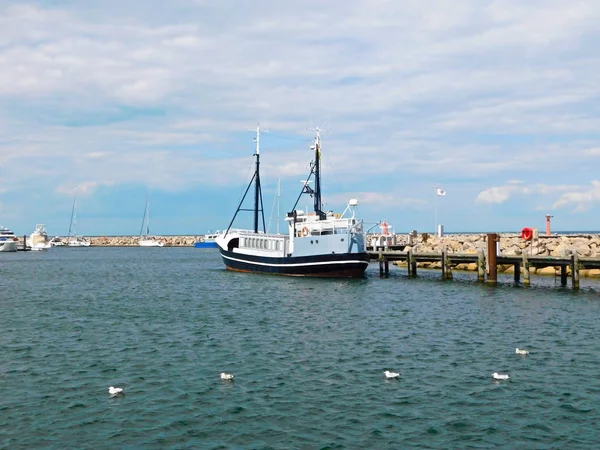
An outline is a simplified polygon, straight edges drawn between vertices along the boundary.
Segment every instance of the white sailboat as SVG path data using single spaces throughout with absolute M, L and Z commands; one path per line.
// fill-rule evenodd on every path
M 157 240 L 152 236 L 150 234 L 149 222 L 150 214 L 150 203 L 149 201 L 150 197 L 148 192 L 148 194 L 144 214 L 140 231 L 139 246 L 146 247 L 164 247 L 164 242 Z M 145 229 L 146 233 L 143 235 Z
M 90 247 L 90 242 L 78 236 L 76 230 L 76 195 L 75 193 L 73 203 L 72 212 L 67 241 L 67 246 L 72 247 Z

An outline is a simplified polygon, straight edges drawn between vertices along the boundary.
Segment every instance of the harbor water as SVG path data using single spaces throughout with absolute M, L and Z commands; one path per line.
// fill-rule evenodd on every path
M 379 267 L 372 263 L 364 280 L 329 280 L 290 278 L 226 272 L 216 249 L 172 248 L 90 248 L 54 248 L 47 252 L 22 252 L 0 255 L 0 448 L 124 448 L 189 449 L 481 448 L 539 449 L 596 448 L 600 439 L 600 282 L 583 278 L 580 292 L 560 287 L 560 279 L 535 277 L 530 288 L 514 285 L 511 278 L 501 278 L 497 288 L 476 283 L 476 273 L 454 273 L 454 280 L 443 282 L 439 271 L 419 271 L 418 279 L 407 279 L 405 271 L 393 267 L 389 278 L 379 278 Z M 125 396 L 110 397 L 108 386 L 124 387 Z M 398 380 L 385 380 L 385 369 L 402 373 Z M 509 373 L 508 381 L 494 381 L 492 372 Z M 232 372 L 235 381 L 221 381 L 220 372 Z M 515 347 L 529 349 L 530 355 L 515 355 Z

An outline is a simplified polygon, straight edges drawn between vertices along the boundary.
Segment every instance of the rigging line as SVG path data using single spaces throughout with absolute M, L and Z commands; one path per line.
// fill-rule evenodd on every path
M 312 140 L 313 139 L 303 138 L 297 137 L 289 135 L 288 136 L 270 132 L 270 136 L 277 137 L 283 139 L 293 140 L 305 142 L 311 142 Z

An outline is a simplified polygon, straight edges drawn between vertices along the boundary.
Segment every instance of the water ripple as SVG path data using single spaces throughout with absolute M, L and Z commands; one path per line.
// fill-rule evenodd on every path
M 389 279 L 380 279 L 374 266 L 366 280 L 301 280 L 228 273 L 222 269 L 217 253 L 179 248 L 171 249 L 58 249 L 42 254 L 16 254 L 9 265 L 0 259 L 3 278 L 0 325 L 0 448 L 66 447 L 71 448 L 324 448 L 595 448 L 599 437 L 600 380 L 596 377 L 600 348 L 596 343 L 600 330 L 600 285 L 589 279 L 579 294 L 555 286 L 548 279 L 527 290 L 507 283 L 492 289 L 475 283 L 469 274 L 455 274 L 455 282 L 441 282 L 438 272 L 422 271 L 414 281 L 396 270 Z M 111 385 L 125 387 L 125 396 L 111 398 L 106 389 Z M 509 372 L 509 382 L 493 381 L 491 372 Z M 400 380 L 385 380 L 384 370 L 400 371 Z M 222 382 L 219 372 L 233 372 L 235 382 Z M 527 358 L 514 354 L 515 346 L 532 351 Z

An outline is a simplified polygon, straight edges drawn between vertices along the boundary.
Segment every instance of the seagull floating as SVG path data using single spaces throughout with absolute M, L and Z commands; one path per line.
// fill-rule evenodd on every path
M 497 380 L 507 380 L 510 378 L 508 374 L 500 374 L 495 372 L 495 373 L 492 374 L 492 377 Z
M 234 377 L 232 374 L 223 372 L 223 373 L 220 374 L 220 376 L 222 380 L 233 381 Z
M 124 395 L 124 389 L 122 388 L 110 386 L 108 389 L 109 394 L 113 396 L 116 396 L 120 394 Z
M 528 350 L 516 348 L 516 349 L 515 353 L 521 355 L 528 355 L 529 353 L 529 351 Z
M 385 372 L 384 370 L 384 374 L 387 379 L 393 379 L 401 377 L 399 373 L 391 372 L 386 370 Z

